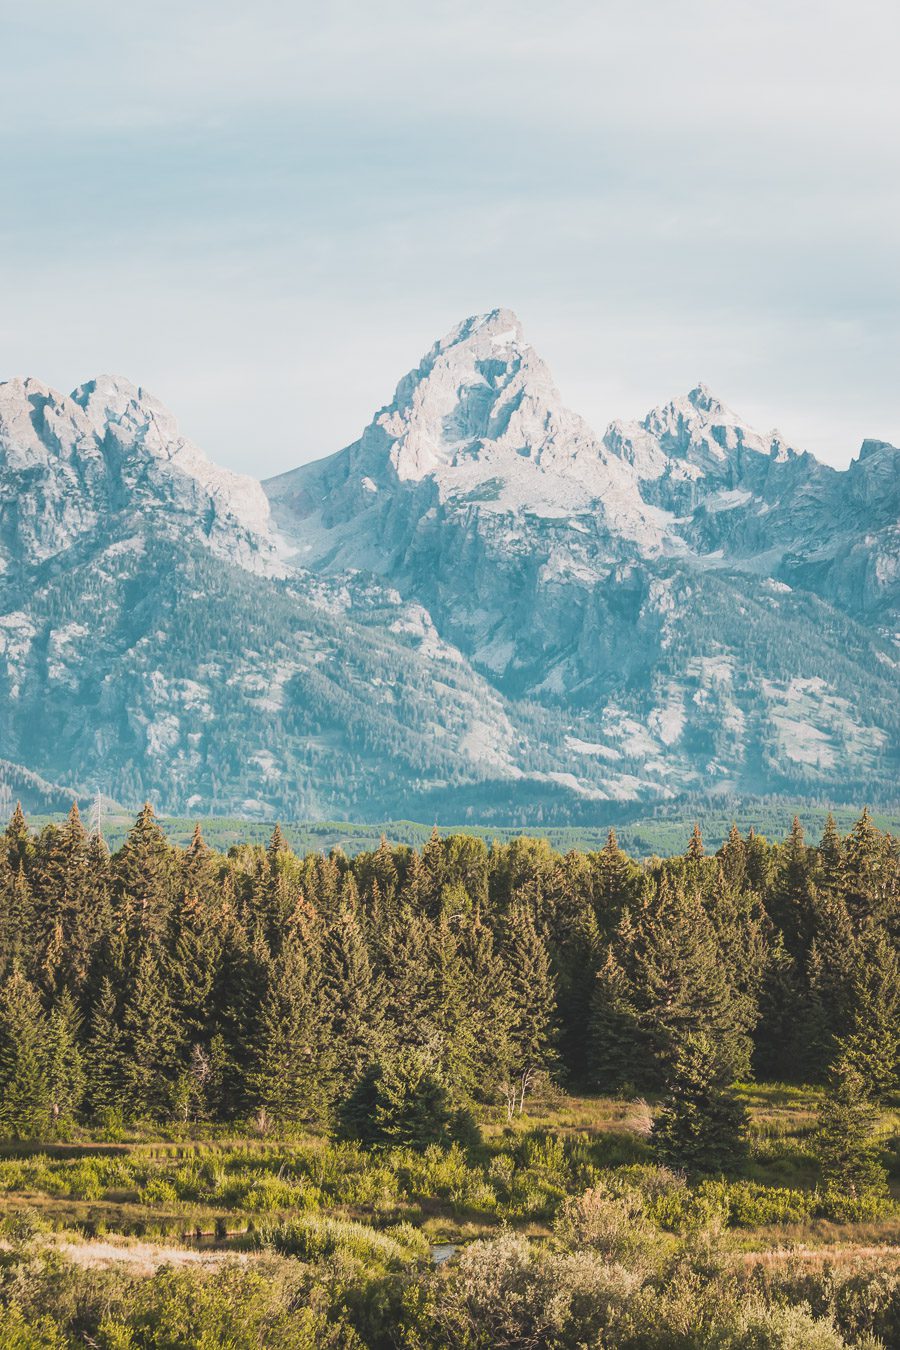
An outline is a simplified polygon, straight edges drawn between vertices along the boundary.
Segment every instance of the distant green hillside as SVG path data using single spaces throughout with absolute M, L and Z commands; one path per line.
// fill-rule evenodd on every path
M 603 846 L 610 827 L 614 825 L 621 847 L 634 857 L 669 856 L 683 851 L 695 820 L 699 824 L 708 848 L 715 849 L 725 840 L 733 820 L 744 835 L 751 828 L 773 840 L 787 835 L 793 816 L 798 814 L 811 841 L 821 834 L 829 806 L 799 802 L 764 803 L 749 801 L 730 809 L 702 804 L 630 819 L 599 820 L 595 826 L 560 827 L 536 823 L 519 827 L 480 826 L 467 823 L 437 826 L 441 835 L 464 833 L 502 842 L 524 835 L 545 838 L 561 853 L 573 849 L 589 851 Z M 283 834 L 297 853 L 341 848 L 348 856 L 377 848 L 382 834 L 392 843 L 420 847 L 431 833 L 433 825 L 403 820 L 369 824 L 346 822 L 281 822 Z M 266 843 L 275 824 L 232 817 L 201 817 L 199 821 L 208 844 L 222 852 L 239 843 Z M 118 809 L 103 820 L 103 831 L 111 848 L 121 845 L 133 818 Z M 187 844 L 197 820 L 185 817 L 161 817 L 161 824 L 174 843 Z M 884 830 L 900 834 L 900 804 L 870 808 L 876 825 Z M 858 807 L 836 806 L 831 808 L 840 832 L 847 833 L 865 804 Z M 29 823 L 35 827 L 64 818 L 58 814 L 29 815 Z

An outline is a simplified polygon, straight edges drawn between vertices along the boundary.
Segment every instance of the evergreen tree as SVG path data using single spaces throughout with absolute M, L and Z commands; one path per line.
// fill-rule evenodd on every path
M 510 1022 L 508 1040 L 511 1052 L 508 1070 L 508 1111 L 514 1106 L 521 1113 L 527 1093 L 538 1075 L 549 1071 L 555 1063 L 555 989 L 547 948 L 536 928 L 531 911 L 519 903 L 510 908 L 503 925 L 501 951 L 508 978 Z
M 426 1050 L 420 1047 L 403 1049 L 370 1068 L 342 1109 L 340 1123 L 342 1134 L 373 1144 L 388 1144 L 423 1149 L 432 1144 L 447 1145 L 455 1139 L 469 1144 L 477 1140 L 477 1129 L 466 1111 L 454 1110 L 437 1068 Z
M 695 822 L 687 848 L 686 853 L 686 857 L 691 861 L 697 862 L 705 856 L 705 849 L 699 823 Z
M 30 968 L 34 965 L 36 924 L 34 901 L 22 862 L 18 861 L 14 867 L 5 860 L 0 860 L 0 978 L 8 976 L 16 965 Z
M 595 856 L 594 883 L 593 890 L 597 922 L 603 932 L 610 933 L 620 918 L 626 903 L 633 898 L 634 884 L 634 870 L 626 855 L 619 847 L 615 830 L 610 827 L 605 845 Z
M 648 880 L 640 907 L 623 918 L 595 989 L 592 1012 L 593 1080 L 607 1089 L 626 1080 L 641 1088 L 660 1087 L 682 1040 L 688 1033 L 706 1031 L 714 1035 L 734 1078 L 748 1073 L 751 1044 L 748 1032 L 757 1019 L 757 1006 L 749 983 L 756 970 L 750 958 L 736 970 L 728 970 L 724 944 L 695 887 L 686 890 L 664 870 Z M 740 950 L 728 934 L 731 950 Z M 742 979 L 747 987 L 735 987 Z
M 66 988 L 55 1002 L 48 1019 L 45 1052 L 45 1066 L 50 1124 L 54 1130 L 63 1131 L 75 1123 L 80 1114 L 85 1094 L 85 1074 L 79 1039 L 81 1020 L 70 992 Z
M 17 802 L 15 809 L 4 833 L 4 848 L 6 859 L 12 871 L 17 871 L 20 867 L 27 872 L 34 852 L 34 839 L 30 832 L 22 809 L 21 802 Z
M 159 963 L 152 947 L 148 944 L 139 954 L 133 984 L 126 999 L 122 1016 L 122 1028 L 125 1052 L 124 1065 L 125 1090 L 128 1113 L 134 1119 L 148 1118 L 165 1119 L 171 1114 L 174 1089 L 179 1073 L 182 1044 L 182 1036 Z
M 250 1081 L 256 1105 L 278 1119 L 286 1121 L 313 1121 L 323 1119 L 327 1111 L 333 1070 L 328 1049 L 328 1028 L 320 996 L 321 990 L 318 974 L 299 933 L 293 931 L 286 939 L 279 956 L 272 965 L 266 993 L 262 1003 L 255 1062 Z
M 103 976 L 98 995 L 90 1011 L 89 1032 L 85 1055 L 86 1083 L 86 1098 L 92 1115 L 97 1119 L 120 1111 L 124 1116 L 126 1109 L 126 1084 L 125 1047 L 115 989 L 109 976 Z
M 900 1077 L 900 957 L 896 948 L 885 933 L 870 925 L 860 938 L 852 985 L 852 1011 L 848 1033 L 843 1042 L 843 1058 L 861 1077 L 867 1094 L 877 1100 L 895 1091 Z
M 15 969 L 0 990 L 0 1131 L 15 1138 L 39 1137 L 46 1132 L 49 1119 L 49 1093 L 47 1079 L 47 1027 L 37 991 L 20 970 Z
M 894 867 L 884 837 L 874 824 L 866 807 L 845 841 L 844 895 L 848 910 L 855 923 L 860 924 L 870 917 L 885 918 L 889 913 L 896 897 L 897 881 Z
M 833 895 L 839 894 L 842 890 L 844 878 L 844 853 L 841 839 L 833 815 L 829 812 L 817 853 L 817 867 L 820 884 L 824 889 Z
M 348 886 L 345 891 L 348 903 L 326 930 L 323 954 L 323 994 L 331 1029 L 337 1089 L 344 1096 L 356 1080 L 383 1051 L 385 1044 L 383 981 L 373 970 L 351 891 Z
M 39 839 L 33 866 L 33 889 L 41 919 L 36 958 L 42 985 L 52 995 L 66 987 L 80 991 L 86 982 L 92 957 L 95 938 L 94 906 L 88 835 L 81 821 L 77 803 L 73 804 L 64 826 L 48 826 Z
M 723 1062 L 711 1034 L 700 1032 L 686 1035 L 677 1050 L 670 1072 L 664 1105 L 653 1122 L 652 1137 L 659 1158 L 665 1164 L 695 1174 L 729 1172 L 739 1164 L 745 1154 L 746 1111 L 734 1093 L 729 1065 Z
M 854 1199 L 869 1195 L 886 1195 L 886 1174 L 878 1159 L 872 1136 L 875 1122 L 874 1110 L 866 1095 L 863 1078 L 850 1062 L 839 1053 L 832 1072 L 828 1095 L 820 1115 L 819 1129 L 815 1139 L 817 1157 L 827 1189 L 847 1198 Z
M 725 880 L 729 885 L 742 889 L 746 883 L 747 869 L 747 850 L 746 845 L 733 821 L 726 841 L 719 850 L 718 855 Z
M 810 852 L 806 845 L 803 830 L 798 817 L 794 816 L 790 834 L 779 852 L 773 888 L 767 906 L 768 914 L 783 938 L 786 949 L 795 960 L 805 960 L 814 935 L 816 908 Z
M 597 1091 L 610 1096 L 627 1085 L 633 1085 L 636 1073 L 639 1077 L 646 1075 L 646 1065 L 653 1060 L 653 1049 L 641 1032 L 640 1011 L 634 998 L 631 983 L 614 949 L 610 947 L 597 974 L 591 1003 L 587 1040 L 589 1055 L 589 1084 Z M 630 918 L 626 915 L 620 925 L 620 935 L 630 930 Z
M 212 996 L 212 1025 L 221 1043 L 221 1110 L 227 1120 L 242 1116 L 255 1104 L 255 1090 L 250 1080 L 256 1063 L 263 995 L 268 986 L 272 957 L 264 941 L 258 934 L 252 942 L 243 928 L 233 916 L 223 926 L 221 955 Z
M 113 883 L 116 907 L 123 919 L 123 931 L 130 946 L 138 948 L 148 943 L 155 945 L 163 942 L 169 927 L 177 877 L 174 853 L 170 848 L 149 803 L 145 803 L 114 862 Z

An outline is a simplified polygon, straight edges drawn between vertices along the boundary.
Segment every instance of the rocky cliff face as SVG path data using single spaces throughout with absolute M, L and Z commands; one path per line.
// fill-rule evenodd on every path
M 219 556 L 262 573 L 282 572 L 269 530 L 269 504 L 258 481 L 214 466 L 193 443 L 180 436 L 174 417 L 153 396 L 123 380 L 103 376 L 64 396 L 32 379 L 14 380 L 0 385 L 0 559 L 8 576 L 65 554 L 82 543 L 90 551 L 98 542 L 124 538 L 132 528 L 195 538 Z
M 701 386 L 633 423 L 613 423 L 601 437 L 565 406 L 513 313 L 500 310 L 464 322 L 431 349 L 352 446 L 264 484 L 214 468 L 152 396 L 122 380 L 98 379 L 66 398 L 30 380 L 0 386 L 0 724 L 6 756 L 53 781 L 94 787 L 129 802 L 149 792 L 167 809 L 295 815 L 427 813 L 500 819 L 587 819 L 616 803 L 711 791 L 892 795 L 900 753 L 900 670 L 896 640 L 900 602 L 900 451 L 872 441 L 844 474 L 785 444 L 777 432 L 761 437 Z

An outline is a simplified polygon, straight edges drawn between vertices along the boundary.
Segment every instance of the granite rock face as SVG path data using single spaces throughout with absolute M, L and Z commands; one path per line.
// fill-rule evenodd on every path
M 900 752 L 900 450 L 871 440 L 845 473 L 745 424 L 702 385 L 633 423 L 614 422 L 601 437 L 565 405 L 514 313 L 501 309 L 466 320 L 430 350 L 352 446 L 265 483 L 215 468 L 147 391 L 104 377 L 64 397 L 31 380 L 0 385 L 0 723 L 4 756 L 53 782 L 103 790 L 131 803 L 149 793 L 164 809 L 290 816 L 440 813 L 452 819 L 588 820 L 629 802 L 671 800 L 685 793 L 732 792 L 878 798 L 893 795 Z

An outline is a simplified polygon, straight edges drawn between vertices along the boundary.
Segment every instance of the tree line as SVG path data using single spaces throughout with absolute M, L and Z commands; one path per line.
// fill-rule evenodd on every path
M 324 1123 L 369 1140 L 464 1137 L 478 1106 L 501 1103 L 511 1117 L 547 1075 L 569 1088 L 608 1093 L 669 1093 L 658 1131 L 677 1139 L 692 1111 L 731 1120 L 730 1084 L 752 1076 L 832 1085 L 832 1099 L 855 1119 L 898 1086 L 900 971 L 900 846 L 864 813 L 845 838 L 830 819 L 818 844 L 809 845 L 798 820 L 782 843 L 733 829 L 721 849 L 708 855 L 696 827 L 683 855 L 639 863 L 622 853 L 612 831 L 602 850 L 559 855 L 541 840 L 525 838 L 489 847 L 476 836 L 434 834 L 421 851 L 383 842 L 374 853 L 295 856 L 276 827 L 267 848 L 241 844 L 223 855 L 207 847 L 198 826 L 187 849 L 169 843 L 148 804 L 115 855 L 72 809 L 67 821 L 33 833 L 18 807 L 0 840 L 0 1131 L 17 1137 L 63 1133 L 76 1124 L 184 1120 Z

